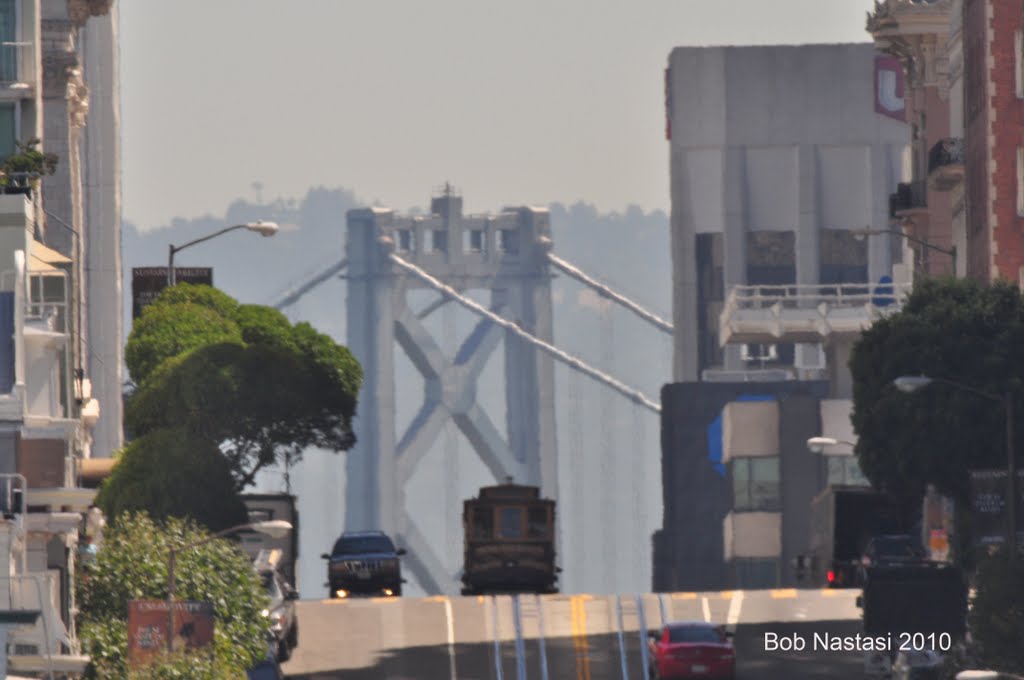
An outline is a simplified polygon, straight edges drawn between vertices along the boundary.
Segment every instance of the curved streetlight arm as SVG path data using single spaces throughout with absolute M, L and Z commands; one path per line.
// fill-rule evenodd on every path
M 277 232 L 278 224 L 271 222 L 265 222 L 261 221 L 239 224 L 227 227 L 206 236 L 195 239 L 179 246 L 169 244 L 168 269 L 167 281 L 169 286 L 175 285 L 176 281 L 174 269 L 174 256 L 178 252 L 192 246 L 215 238 L 232 231 L 240 229 L 248 229 L 264 236 L 271 236 Z
M 893 384 L 899 389 L 904 392 L 909 393 L 915 392 L 931 383 L 938 383 L 969 392 L 988 399 L 1002 403 L 1006 402 L 1006 396 L 994 394 L 959 382 L 944 378 L 919 375 L 921 376 L 902 376 L 893 380 Z
M 946 249 L 935 245 L 923 239 L 907 234 L 901 230 L 895 229 L 859 229 L 850 231 L 855 235 L 870 235 L 891 234 L 898 235 L 912 242 L 920 244 L 924 247 L 932 249 L 952 257 L 956 259 L 956 248 L 955 244 L 951 249 Z
M 179 246 L 170 245 L 170 252 L 173 254 L 197 244 L 214 238 L 231 231 L 239 229 L 247 228 L 248 224 L 240 224 L 227 227 L 209 235 L 196 239 Z

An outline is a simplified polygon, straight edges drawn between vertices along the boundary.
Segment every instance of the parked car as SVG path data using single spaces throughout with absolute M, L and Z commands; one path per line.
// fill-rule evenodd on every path
M 330 598 L 344 598 L 356 595 L 382 595 L 386 597 L 399 597 L 402 593 L 402 578 L 400 558 L 406 551 L 400 548 L 396 549 L 390 538 L 382 532 L 377 531 L 345 532 L 336 542 L 330 554 L 320 556 L 328 562 L 328 585 Z
M 286 661 L 290 658 L 292 650 L 298 645 L 298 623 L 295 602 L 299 597 L 298 592 L 293 589 L 278 569 L 276 558 L 280 550 L 271 550 L 268 555 L 263 552 L 258 556 L 255 565 L 267 594 L 271 601 L 267 608 L 262 613 L 268 619 L 270 631 L 276 643 L 276 655 L 278 660 Z
M 267 630 L 267 651 L 265 657 L 258 663 L 247 671 L 247 680 L 284 680 L 284 675 L 277 657 L 278 641 L 275 635 Z
M 733 634 L 726 631 L 723 626 L 697 621 L 667 623 L 660 631 L 650 631 L 649 648 L 652 660 L 650 671 L 652 679 L 665 680 L 680 678 L 716 678 L 726 680 L 733 680 L 735 676 L 735 652 L 731 639 Z

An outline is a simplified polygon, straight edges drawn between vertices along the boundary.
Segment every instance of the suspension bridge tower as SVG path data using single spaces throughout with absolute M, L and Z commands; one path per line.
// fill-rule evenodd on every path
M 358 443 L 347 455 L 346 524 L 347 530 L 380 529 L 408 549 L 407 565 L 425 589 L 433 593 L 454 592 L 455 579 L 434 549 L 445 541 L 426 537 L 415 518 L 438 508 L 407 508 L 404 487 L 447 423 L 454 423 L 497 481 L 511 476 L 518 482 L 540 486 L 545 497 L 557 498 L 557 464 L 553 359 L 492 316 L 499 315 L 538 340 L 553 343 L 550 259 L 551 239 L 548 210 L 528 207 L 506 208 L 494 216 L 463 216 L 462 199 L 447 184 L 442 194 L 432 200 L 431 216 L 399 216 L 391 209 L 371 208 L 347 212 L 347 344 L 365 370 L 355 426 Z M 422 321 L 438 307 L 470 290 L 483 292 L 492 315 L 483 315 L 452 356 L 447 356 Z M 421 405 L 404 433 L 396 427 L 395 345 L 402 350 L 425 381 Z M 477 383 L 488 358 L 503 340 L 506 423 L 501 430 L 476 401 Z M 409 292 L 423 289 L 436 291 L 440 299 L 420 310 L 412 309 Z

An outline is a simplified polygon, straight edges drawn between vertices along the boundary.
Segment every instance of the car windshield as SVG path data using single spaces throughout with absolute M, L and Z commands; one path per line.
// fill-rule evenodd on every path
M 669 628 L 669 642 L 676 643 L 711 642 L 718 643 L 724 641 L 721 635 L 715 627 L 701 626 L 676 626 Z
M 922 548 L 909 537 L 888 537 L 876 539 L 873 544 L 871 552 L 875 555 L 881 557 L 919 557 L 923 552 Z
M 333 555 L 346 554 L 390 553 L 394 552 L 394 547 L 390 539 L 385 536 L 360 536 L 358 537 L 342 537 L 336 543 L 332 552 Z
M 264 588 L 268 597 L 273 601 L 282 599 L 283 595 L 273 574 L 269 572 L 263 572 L 261 576 Z

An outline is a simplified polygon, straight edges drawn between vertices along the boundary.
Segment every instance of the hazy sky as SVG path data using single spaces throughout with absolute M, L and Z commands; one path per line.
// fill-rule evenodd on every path
M 427 205 L 432 190 L 449 179 L 463 194 L 467 211 L 490 212 L 509 204 L 587 201 L 609 211 L 636 204 L 647 210 L 668 208 L 668 149 L 664 134 L 663 71 L 673 46 L 868 42 L 863 24 L 872 0 L 525 0 L 499 3 L 483 0 L 132 0 L 121 3 L 122 108 L 124 217 L 144 229 L 160 227 L 176 216 L 221 215 L 235 197 L 255 198 L 254 181 L 263 183 L 263 198 L 300 197 L 312 186 L 345 186 L 362 199 L 401 209 Z

